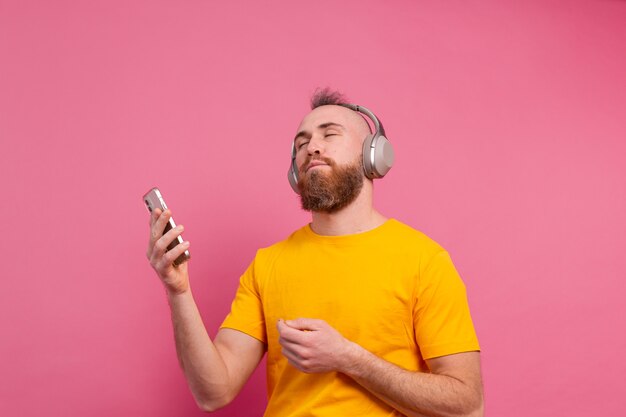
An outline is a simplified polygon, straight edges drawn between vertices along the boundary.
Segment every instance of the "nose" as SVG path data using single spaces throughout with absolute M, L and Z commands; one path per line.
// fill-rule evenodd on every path
M 312 138 L 311 138 L 306 146 L 307 153 L 310 155 L 316 154 L 320 155 L 323 150 L 323 141 L 314 135 L 313 136 Z

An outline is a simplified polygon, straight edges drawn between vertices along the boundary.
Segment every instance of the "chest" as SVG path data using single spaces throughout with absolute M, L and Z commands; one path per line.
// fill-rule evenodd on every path
M 313 318 L 324 320 L 349 339 L 374 348 L 384 337 L 386 346 L 395 343 L 405 346 L 413 343 L 413 298 L 417 277 L 411 261 L 399 255 L 381 253 L 379 248 L 356 250 L 330 248 L 315 248 L 315 250 L 293 251 L 277 258 L 273 265 L 265 271 L 260 290 L 269 339 L 275 331 L 275 324 L 278 319 Z

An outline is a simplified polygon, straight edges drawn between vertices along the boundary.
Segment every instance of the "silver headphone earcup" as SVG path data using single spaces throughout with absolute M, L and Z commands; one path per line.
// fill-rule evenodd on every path
M 292 189 L 293 189 L 296 194 L 301 194 L 299 193 L 298 180 L 297 171 L 295 171 L 293 166 L 294 164 L 293 162 L 292 165 L 289 169 L 288 172 L 288 180 Z
M 374 161 L 373 156 L 372 141 L 375 137 L 371 134 L 367 135 L 363 143 L 362 159 L 365 176 L 369 179 L 375 178 L 375 174 L 373 171 L 374 167 L 373 163 Z
M 382 178 L 387 174 L 393 165 L 395 158 L 395 154 L 391 143 L 383 136 L 368 135 L 365 139 L 363 145 L 363 165 L 366 177 L 370 179 Z
M 374 158 L 373 166 L 373 170 L 376 174 L 376 178 L 381 178 L 385 176 L 393 166 L 395 159 L 395 153 L 392 144 L 383 136 L 378 136 L 374 145 L 373 160 Z

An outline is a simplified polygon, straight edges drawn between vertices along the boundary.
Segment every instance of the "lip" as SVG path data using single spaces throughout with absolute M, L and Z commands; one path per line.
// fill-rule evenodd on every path
M 323 162 L 324 161 L 315 160 L 310 162 L 307 168 L 307 171 L 311 169 L 312 168 L 319 166 L 327 166 L 329 165 Z

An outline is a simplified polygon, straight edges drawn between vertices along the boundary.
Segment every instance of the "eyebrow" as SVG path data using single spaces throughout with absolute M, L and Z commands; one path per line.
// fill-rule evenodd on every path
M 344 131 L 347 129 L 342 125 L 338 123 L 332 122 L 327 122 L 317 126 L 317 129 L 325 129 L 329 127 L 337 127 Z M 309 137 L 310 135 L 311 134 L 306 131 L 303 130 L 298 132 L 294 138 L 294 142 L 300 137 Z

